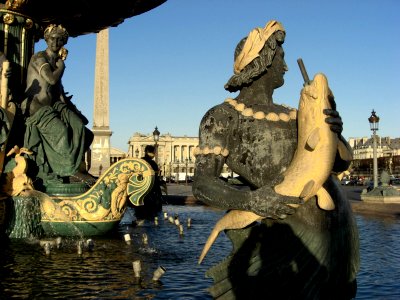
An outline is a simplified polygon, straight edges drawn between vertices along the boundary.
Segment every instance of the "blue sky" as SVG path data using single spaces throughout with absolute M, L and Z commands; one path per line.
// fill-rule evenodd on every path
M 136 132 L 151 133 L 156 125 L 162 134 L 197 136 L 200 120 L 207 110 L 225 99 L 237 95 L 225 91 L 223 87 L 233 73 L 233 54 L 237 43 L 255 27 L 263 27 L 271 18 L 280 21 L 286 29 L 285 56 L 289 69 L 285 76 L 285 85 L 274 92 L 274 102 L 297 107 L 303 80 L 297 65 L 297 58 L 302 57 L 310 77 L 320 71 L 327 76 L 344 123 L 343 135 L 347 138 L 352 137 L 370 136 L 368 118 L 374 108 L 381 119 L 379 134 L 383 136 L 400 137 L 399 127 L 400 109 L 399 93 L 400 81 L 400 17 L 400 0 L 363 0 L 309 1 L 285 0 L 276 1 L 264 0 L 169 0 L 160 6 L 146 13 L 126 20 L 117 27 L 110 28 L 109 36 L 110 42 L 110 127 L 113 132 L 111 139 L 112 146 L 127 152 L 129 138 Z M 73 101 L 90 121 L 88 128 L 92 127 L 93 111 L 94 73 L 96 34 L 90 34 L 69 39 L 67 46 L 69 52 L 63 82 L 66 91 L 73 95 Z M 35 51 L 44 50 L 45 44 L 41 41 L 36 46 Z

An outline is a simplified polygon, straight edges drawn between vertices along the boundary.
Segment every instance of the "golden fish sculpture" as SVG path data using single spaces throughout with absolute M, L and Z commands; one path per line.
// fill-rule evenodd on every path
M 337 150 L 343 160 L 349 161 L 353 158 L 351 152 L 339 138 L 337 134 L 331 130 L 329 125 L 325 121 L 326 116 L 322 111 L 332 108 L 329 99 L 333 96 L 329 88 L 326 76 L 321 73 L 317 73 L 310 84 L 305 86 L 301 94 L 298 113 L 298 145 L 292 161 L 288 168 L 284 173 L 284 178 L 283 182 L 275 186 L 275 191 L 282 195 L 299 197 L 306 201 L 316 195 L 318 205 L 321 209 L 328 210 L 333 210 L 335 207 L 333 200 L 323 186 L 332 171 Z
M 352 153 L 339 138 L 337 134 L 331 130 L 329 125 L 325 121 L 326 116 L 322 111 L 332 108 L 329 98 L 333 97 L 328 85 L 327 77 L 321 73 L 317 73 L 312 82 L 304 87 L 301 93 L 299 104 L 298 117 L 298 145 L 292 161 L 284 173 L 284 180 L 274 188 L 276 193 L 287 196 L 299 197 L 306 201 L 316 195 L 319 208 L 326 210 L 333 210 L 335 205 L 330 195 L 323 186 L 324 183 L 331 174 L 337 150 L 342 159 L 348 161 L 352 160 Z M 256 221 L 262 220 L 264 218 L 250 211 L 231 210 L 218 221 L 207 240 L 199 259 L 198 263 L 200 264 L 214 242 L 220 231 L 228 229 L 238 229 L 243 228 Z M 291 204 L 294 208 L 299 205 Z

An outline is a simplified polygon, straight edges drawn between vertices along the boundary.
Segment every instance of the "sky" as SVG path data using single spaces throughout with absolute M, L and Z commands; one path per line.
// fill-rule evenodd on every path
M 136 132 L 151 134 L 155 127 L 163 134 L 197 137 L 201 119 L 208 109 L 238 94 L 227 92 L 223 87 L 233 73 L 233 54 L 237 43 L 256 27 L 264 27 L 268 21 L 273 19 L 281 22 L 286 29 L 285 57 L 289 70 L 285 75 L 285 84 L 274 92 L 274 102 L 297 108 L 303 81 L 297 63 L 297 58 L 302 58 L 310 78 L 320 72 L 326 74 L 344 124 L 343 135 L 346 139 L 371 135 L 368 120 L 373 108 L 380 118 L 379 136 L 400 137 L 400 103 L 399 99 L 400 75 L 400 1 L 396 0 L 310 0 L 306 1 L 290 0 L 271 1 L 267 0 L 167 0 L 164 4 L 148 12 L 125 20 L 122 24 L 109 29 L 109 86 L 111 146 L 127 152 L 129 138 Z M 72 100 L 90 121 L 88 128 L 93 127 L 94 81 L 96 38 L 94 33 L 69 39 L 66 47 L 69 51 L 63 81 L 64 89 L 74 96 Z M 46 44 L 41 40 L 35 47 L 35 51 L 45 50 Z

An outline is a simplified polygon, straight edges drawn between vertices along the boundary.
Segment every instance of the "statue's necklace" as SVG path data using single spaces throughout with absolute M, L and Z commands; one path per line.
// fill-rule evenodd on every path
M 248 117 L 252 117 L 259 120 L 264 119 L 268 120 L 269 121 L 282 121 L 287 122 L 291 120 L 295 120 L 297 117 L 297 110 L 293 108 L 289 108 L 291 112 L 287 113 L 279 113 L 271 112 L 267 113 L 267 114 L 262 111 L 258 111 L 254 112 L 252 108 L 250 108 L 246 107 L 244 103 L 238 103 L 235 99 L 229 98 L 228 98 L 223 102 L 226 102 L 233 106 L 235 110 L 240 111 L 243 116 Z

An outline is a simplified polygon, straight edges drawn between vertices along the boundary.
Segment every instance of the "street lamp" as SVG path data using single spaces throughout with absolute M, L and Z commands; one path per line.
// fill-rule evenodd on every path
M 139 150 L 137 147 L 135 151 L 136 158 L 140 157 L 139 156 Z
M 179 184 L 179 160 L 176 161 L 177 166 L 176 171 L 176 183 Z
M 167 178 L 166 177 L 165 168 L 166 164 L 164 160 L 163 167 L 163 177 Z
M 188 158 L 186 158 L 185 161 L 186 170 L 185 183 L 187 186 L 188 176 Z
M 375 189 L 378 185 L 378 177 L 377 172 L 378 174 L 377 154 L 377 149 L 376 132 L 379 128 L 379 122 L 380 118 L 376 115 L 376 113 L 373 109 L 371 115 L 368 119 L 370 124 L 370 128 L 373 133 L 373 171 L 374 187 Z
M 172 161 L 170 161 L 169 164 L 169 183 L 171 183 L 171 179 L 172 173 L 171 175 L 172 171 Z
M 155 160 L 157 164 L 158 162 L 158 143 L 160 135 L 160 131 L 159 133 L 158 129 L 156 125 L 154 132 L 153 130 L 153 137 L 155 144 Z

